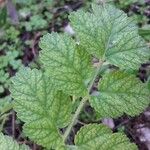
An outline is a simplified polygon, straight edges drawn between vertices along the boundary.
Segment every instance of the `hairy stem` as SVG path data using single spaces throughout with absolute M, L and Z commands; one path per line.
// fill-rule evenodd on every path
M 88 99 L 87 97 L 84 97 L 81 101 L 72 119 L 72 121 L 66 130 L 66 132 L 64 134 L 63 138 L 64 142 L 65 142 L 70 133 L 72 129 L 72 128 L 76 122 L 81 111 L 85 104 Z
M 92 79 L 90 85 L 89 83 L 88 92 L 90 94 L 92 88 L 97 76 L 98 76 L 99 73 L 102 67 L 103 63 L 104 62 L 99 62 L 97 69 Z
M 63 141 L 65 142 L 70 133 L 72 129 L 72 128 L 78 119 L 78 117 L 79 115 L 86 103 L 89 98 L 90 97 L 85 96 L 87 97 L 82 98 L 82 99 L 74 115 L 73 116 L 72 120 L 70 124 L 67 128 L 63 136 Z M 103 64 L 103 62 L 99 62 L 99 64 L 95 73 L 92 79 L 90 85 L 89 83 L 88 92 L 90 94 L 92 88 L 96 78 L 97 78 L 98 75 L 101 69 L 101 67 Z

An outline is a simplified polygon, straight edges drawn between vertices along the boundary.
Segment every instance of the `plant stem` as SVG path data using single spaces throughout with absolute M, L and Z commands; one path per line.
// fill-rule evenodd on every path
M 89 95 L 83 98 L 82 99 L 74 115 L 70 124 L 67 128 L 63 136 L 63 141 L 65 142 L 70 133 L 72 129 L 72 128 L 76 122 L 80 113 L 85 105 L 88 99 L 89 99 Z M 103 64 L 103 62 L 99 62 L 99 64 L 95 73 L 88 88 L 88 93 L 90 94 L 92 88 L 96 78 L 98 75 L 101 69 L 101 67 Z
M 103 62 L 99 62 L 99 64 L 96 71 L 94 75 L 88 88 L 88 93 L 90 93 L 92 88 L 97 76 L 98 76 L 99 73 L 102 68 L 101 68 L 103 64 Z
M 3 129 L 4 125 L 8 118 L 8 116 L 12 113 L 8 113 L 6 114 L 2 114 L 4 115 L 0 117 L 0 133 Z
M 81 111 L 85 104 L 88 99 L 87 97 L 84 97 L 81 101 L 72 119 L 72 121 L 66 130 L 63 137 L 64 142 L 65 142 L 70 133 L 72 129 L 72 128 L 76 122 Z

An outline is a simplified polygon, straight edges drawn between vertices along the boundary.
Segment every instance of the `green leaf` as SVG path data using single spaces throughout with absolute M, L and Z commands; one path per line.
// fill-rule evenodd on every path
M 86 95 L 87 91 L 87 85 L 91 76 L 92 71 L 90 59 L 89 55 L 80 47 L 78 45 L 70 36 L 66 34 L 62 35 L 58 35 L 57 33 L 51 33 L 53 34 L 48 34 L 46 35 L 41 39 L 40 46 L 42 49 L 40 57 L 46 71 L 48 75 L 49 76 L 50 76 L 52 81 L 54 82 L 58 89 L 62 90 L 67 93 L 73 95 Z
M 77 38 L 78 36 L 80 40 L 79 44 L 83 46 L 85 50 L 99 59 L 103 59 L 111 64 L 118 66 L 121 69 L 132 70 L 130 69 L 135 70 L 139 68 L 140 64 L 148 60 L 150 53 L 148 47 L 145 42 L 138 34 L 138 29 L 127 16 L 124 12 L 108 4 L 103 4 L 105 5 L 92 5 L 92 9 L 90 14 L 90 12 L 85 13 L 85 12 L 81 10 L 77 12 L 73 12 L 70 16 L 71 23 L 77 35 Z
M 139 29 L 139 33 L 145 40 L 149 41 L 150 39 L 150 25 L 148 24 L 146 25 L 145 25 L 140 28 Z
M 47 21 L 45 19 L 44 20 L 42 16 L 38 15 L 33 15 L 35 16 L 31 16 L 30 21 L 25 22 L 24 24 L 25 26 L 27 31 L 38 30 L 42 29 L 47 27 L 48 25 Z
M 0 149 L 3 150 L 29 150 L 31 149 L 27 146 L 23 144 L 24 145 L 20 145 L 14 140 L 12 139 L 14 138 L 7 136 L 3 135 L 3 133 L 0 133 Z
M 137 148 L 135 144 L 130 143 L 128 138 L 122 133 L 115 133 L 113 134 L 111 130 L 107 127 L 103 125 L 94 124 L 90 124 L 81 128 L 79 132 L 77 134 L 75 138 L 75 145 L 78 147 L 77 150 L 111 150 L 130 150 L 137 150 Z
M 138 2 L 139 5 L 139 2 L 142 3 L 140 2 L 145 0 L 128 0 L 122 1 L 124 0 L 119 0 L 118 3 L 119 3 L 119 7 L 122 8 L 126 8 L 135 3 Z
M 91 105 L 93 106 L 95 110 L 99 113 L 102 118 L 106 117 L 116 117 L 121 115 L 125 113 L 132 116 L 136 115 L 143 111 L 145 107 L 147 107 L 149 103 L 149 99 L 150 95 L 147 85 L 143 83 L 133 75 L 122 72 L 117 71 L 115 72 L 109 73 L 105 75 L 104 75 L 99 84 L 99 92 L 94 95 L 96 96 L 92 96 L 90 100 Z
M 0 27 L 4 26 L 6 22 L 7 16 L 7 11 L 6 7 L 2 7 L 4 8 L 0 8 Z
M 7 96 L 3 98 L 0 98 L 0 114 L 1 116 L 5 113 L 12 109 L 12 100 L 10 96 Z
M 0 82 L 3 84 L 9 80 L 9 74 L 8 73 L 4 73 L 6 72 L 2 69 L 0 71 Z
M 14 102 L 14 107 L 17 114 L 20 119 L 25 122 L 24 129 L 25 134 L 30 138 L 39 144 L 47 148 L 55 147 L 58 143 L 63 144 L 61 136 L 58 128 L 62 128 L 66 126 L 67 126 L 70 121 L 71 117 L 72 104 L 69 96 L 66 95 L 61 92 L 56 92 L 53 84 L 51 84 L 50 79 L 43 74 L 39 70 L 35 69 L 32 70 L 28 68 L 22 68 L 16 75 L 12 80 L 13 84 L 11 88 L 12 97 L 15 99 Z
M 3 86 L 0 85 L 0 94 L 4 92 L 4 90 Z

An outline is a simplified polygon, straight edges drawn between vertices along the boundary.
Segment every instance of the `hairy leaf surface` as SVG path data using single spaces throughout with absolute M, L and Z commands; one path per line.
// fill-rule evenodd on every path
M 107 117 L 116 117 L 121 115 L 125 113 L 132 116 L 139 114 L 141 112 L 148 106 L 149 102 L 150 95 L 148 90 L 147 85 L 144 84 L 133 75 L 122 72 L 117 71 L 115 72 L 109 73 L 103 76 L 102 80 L 100 80 L 99 87 L 99 92 L 96 96 L 92 96 L 90 100 L 91 105 L 93 106 L 95 110 L 99 113 L 102 118 Z
M 80 10 L 77 12 L 73 12 L 70 16 L 71 23 L 80 40 L 80 43 L 84 48 L 86 50 L 91 54 L 100 59 L 102 59 L 107 61 L 114 65 L 118 66 L 122 69 L 128 69 L 133 70 L 138 69 L 141 63 L 147 61 L 150 55 L 150 52 L 144 41 L 138 34 L 138 30 L 137 28 L 127 16 L 124 12 L 108 4 L 97 6 L 99 5 L 93 5 L 92 8 L 91 13 L 87 12 L 86 14 L 84 11 Z
M 81 128 L 79 132 L 77 134 L 75 138 L 75 145 L 77 146 L 77 150 L 110 150 L 108 149 L 115 150 L 133 150 L 137 150 L 137 146 L 129 142 L 129 139 L 122 133 L 115 133 L 113 134 L 111 130 L 107 127 L 103 125 L 93 124 L 89 124 L 91 125 L 87 125 Z
M 56 88 L 49 81 L 50 79 L 43 74 L 39 70 L 35 69 L 32 70 L 28 68 L 22 68 L 16 75 L 13 79 L 13 85 L 11 88 L 12 97 L 15 99 L 14 104 L 15 109 L 17 112 L 18 116 L 21 120 L 25 122 L 24 129 L 25 134 L 31 138 L 33 140 L 39 144 L 44 146 L 45 147 L 50 148 L 60 143 L 62 143 L 62 141 L 58 128 L 62 128 L 66 126 L 69 122 L 71 117 L 71 108 L 72 110 L 71 102 L 70 98 L 65 94 L 61 92 L 56 92 L 54 88 Z
M 3 133 L 0 133 L 0 150 L 29 150 L 31 149 L 27 146 L 23 144 L 21 145 L 19 145 L 15 140 L 14 141 L 12 137 L 3 135 Z
M 83 49 L 79 48 L 77 44 L 72 38 L 65 34 L 63 35 L 59 35 L 56 33 L 51 33 L 53 34 L 48 34 L 46 35 L 41 39 L 40 46 L 42 49 L 40 57 L 43 64 L 47 73 L 51 78 L 51 79 L 57 86 L 57 88 L 62 90 L 67 93 L 72 94 L 81 95 L 85 95 L 87 92 L 87 85 L 92 71 L 91 69 L 90 58 L 88 54 Z

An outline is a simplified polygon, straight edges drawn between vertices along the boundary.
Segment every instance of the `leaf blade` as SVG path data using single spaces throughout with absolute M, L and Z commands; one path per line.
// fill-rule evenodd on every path
M 5 150 L 30 150 L 30 149 L 27 145 L 21 144 L 23 145 L 18 144 L 14 139 L 13 141 L 13 138 L 9 136 L 3 135 L 3 133 L 0 133 L 0 149 Z
M 138 34 L 138 29 L 127 16 L 124 12 L 115 8 L 115 7 L 108 4 L 97 6 L 99 5 L 92 5 L 92 8 L 91 13 L 86 13 L 82 11 L 79 11 L 71 14 L 70 17 L 71 23 L 80 40 L 80 43 L 87 51 L 88 52 L 93 55 L 99 59 L 105 60 L 112 64 L 117 66 L 121 69 L 132 70 L 137 70 L 139 67 L 141 63 L 146 62 L 149 58 L 149 49 L 145 42 Z
M 143 84 L 140 80 L 136 79 L 134 75 L 123 72 L 115 71 L 114 72 L 104 75 L 102 79 L 99 84 L 99 89 L 100 93 L 96 96 L 92 96 L 90 100 L 91 105 L 92 105 L 102 118 L 107 117 L 117 117 L 125 113 L 132 116 L 139 114 L 141 112 L 148 106 L 149 102 L 149 95 L 150 97 L 148 90 L 147 85 Z
M 69 96 L 58 91 L 55 91 L 55 89 L 54 85 L 49 82 L 49 78 L 46 76 L 40 71 L 36 69 L 22 68 L 16 75 L 12 80 L 13 84 L 11 88 L 11 94 L 14 99 L 14 108 L 17 113 L 18 117 L 23 121 L 25 122 L 24 129 L 25 134 L 42 146 L 49 148 L 53 147 L 59 143 L 63 144 L 61 134 L 60 136 L 59 129 L 57 128 L 62 128 L 66 126 L 70 121 L 71 118 L 72 104 Z M 54 137 L 55 140 L 54 140 L 50 137 Z
M 79 49 L 77 44 L 72 38 L 65 34 L 63 35 L 59 35 L 56 33 L 51 33 L 53 34 L 48 34 L 44 36 L 41 40 L 40 45 L 42 51 L 40 55 L 41 61 L 42 62 L 47 73 L 51 78 L 52 82 L 54 82 L 58 89 L 63 91 L 72 95 L 77 95 L 79 96 L 88 94 L 87 93 L 87 84 L 92 71 L 92 67 L 90 65 L 90 58 L 88 54 L 83 49 Z
M 121 133 L 115 133 L 113 134 L 111 130 L 107 127 L 103 125 L 94 124 L 90 124 L 81 128 L 79 132 L 77 134 L 75 138 L 75 143 L 77 147 L 78 150 L 88 150 L 93 149 L 106 150 L 110 149 L 115 150 L 120 150 L 120 148 L 124 150 L 130 149 L 133 150 L 137 150 L 137 146 L 129 142 L 128 138 L 123 134 Z

